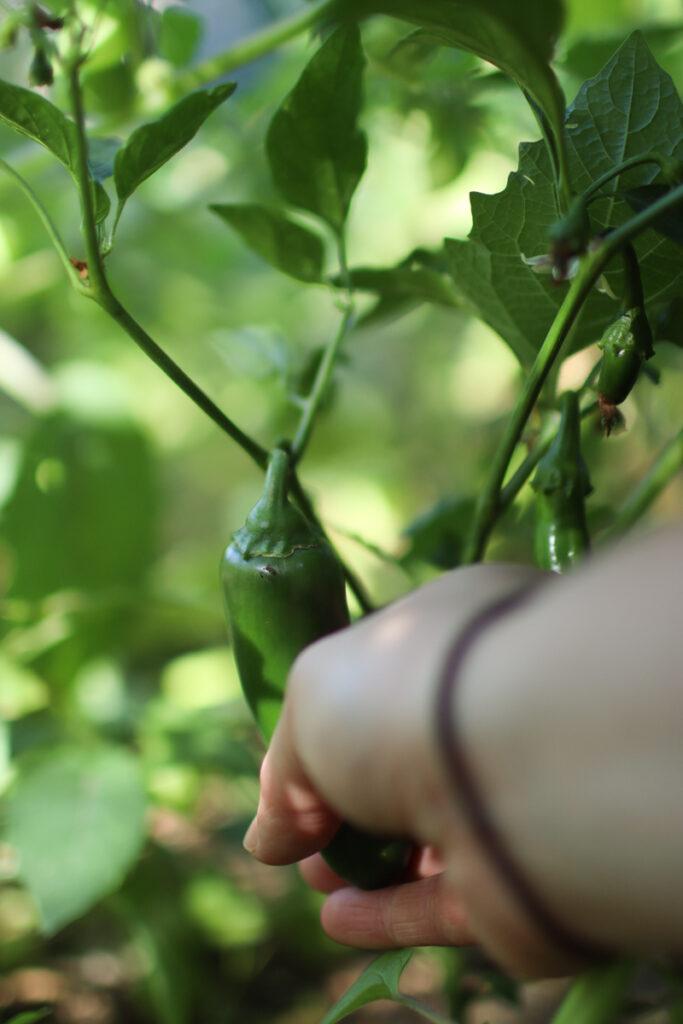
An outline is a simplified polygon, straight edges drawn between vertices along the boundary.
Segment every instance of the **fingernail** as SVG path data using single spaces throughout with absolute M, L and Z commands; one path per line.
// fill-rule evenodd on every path
M 258 827 L 256 817 L 251 823 L 245 834 L 243 841 L 243 846 L 246 851 L 253 855 L 258 847 Z

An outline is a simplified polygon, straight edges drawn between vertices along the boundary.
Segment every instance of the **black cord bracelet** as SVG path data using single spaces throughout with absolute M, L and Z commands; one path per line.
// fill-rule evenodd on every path
M 512 855 L 487 811 L 482 795 L 469 765 L 458 726 L 457 703 L 457 687 L 462 675 L 463 665 L 474 643 L 483 631 L 526 601 L 538 587 L 528 586 L 509 595 L 482 610 L 465 627 L 446 655 L 436 695 L 436 737 L 448 771 L 448 777 L 458 803 L 464 808 L 471 828 L 496 869 L 530 917 L 553 944 L 567 953 L 582 960 L 600 961 L 606 958 L 606 952 L 581 938 L 559 921 L 530 883 Z

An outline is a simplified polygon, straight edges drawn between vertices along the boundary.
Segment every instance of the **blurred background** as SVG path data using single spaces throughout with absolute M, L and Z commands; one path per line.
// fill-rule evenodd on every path
M 34 212 L 8 176 L 0 174 L 0 789 L 7 791 L 19 764 L 33 765 L 32 824 L 48 864 L 60 769 L 68 779 L 76 753 L 103 742 L 136 753 L 148 801 L 144 852 L 106 898 L 41 935 L 37 904 L 19 879 L 16 849 L 0 835 L 0 1021 L 29 1006 L 52 1004 L 59 1023 L 316 1024 L 369 959 L 326 941 L 317 922 L 318 902 L 292 870 L 262 868 L 242 853 L 241 838 L 255 807 L 260 747 L 242 701 L 227 641 L 217 572 L 222 550 L 258 496 L 262 474 L 135 347 L 101 311 L 74 294 Z M 304 37 L 233 75 L 240 88 L 183 152 L 142 187 L 127 209 L 108 266 L 113 287 L 142 324 L 235 421 L 267 447 L 291 432 L 318 352 L 336 328 L 339 313 L 329 288 L 297 284 L 260 261 L 206 209 L 209 203 L 269 200 L 272 190 L 263 137 L 273 114 L 315 49 Z M 364 295 L 365 321 L 348 342 L 302 475 L 340 549 L 378 603 L 387 601 L 456 561 L 462 530 L 522 377 L 515 357 L 491 330 L 457 310 L 410 303 L 385 315 Z M 450 51 L 422 64 L 391 53 L 402 29 L 379 20 L 365 29 L 368 69 L 363 123 L 371 141 L 368 170 L 352 207 L 349 247 L 350 265 L 391 267 L 416 248 L 437 249 L 445 235 L 465 237 L 470 229 L 469 191 L 499 192 L 516 163 L 517 145 L 538 133 L 519 92 L 471 57 Z M 302 5 L 284 0 L 196 0 L 139 7 L 111 0 L 84 81 L 90 121 L 99 134 L 117 136 L 161 111 L 188 67 Z M 680 427 L 682 351 L 663 345 L 655 360 L 663 382 L 643 380 L 624 408 L 628 430 L 606 442 L 587 429 L 585 453 L 593 476 L 592 523 L 599 528 L 644 472 L 655 452 Z M 557 67 L 569 99 L 635 26 L 643 28 L 659 62 L 683 87 L 683 6 L 674 0 L 571 0 Z M 48 206 L 74 256 L 82 256 L 76 195 L 51 155 L 1 127 L 0 154 L 25 175 Z M 405 987 L 445 1013 L 444 984 L 469 968 L 464 958 L 429 950 L 414 960 Z M 491 556 L 531 560 L 528 488 L 495 535 Z M 30 47 L 22 44 L 0 54 L 1 77 L 26 86 Z M 678 479 L 652 508 L 649 524 L 681 519 L 683 483 Z M 468 1021 L 523 1018 L 526 1010 L 493 1010 L 496 992 L 468 1008 Z M 353 1019 L 397 1024 L 415 1015 L 380 1003 Z M 584 351 L 563 369 L 569 385 L 582 381 L 595 355 Z M 87 876 L 88 851 L 73 834 L 73 856 Z M 484 971 L 464 990 L 485 997 Z M 59 84 L 47 95 L 63 106 Z

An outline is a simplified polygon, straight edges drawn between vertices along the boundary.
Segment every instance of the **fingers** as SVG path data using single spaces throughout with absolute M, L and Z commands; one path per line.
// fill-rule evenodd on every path
M 295 753 L 285 713 L 262 765 L 260 799 L 256 816 L 244 837 L 244 847 L 263 863 L 278 865 L 294 863 L 324 847 L 333 836 L 339 825 L 339 820 L 311 785 Z
M 320 854 L 315 854 L 301 861 L 299 869 L 303 879 L 309 886 L 319 892 L 328 894 L 349 885 L 328 866 Z
M 435 875 L 428 878 L 381 890 L 366 892 L 350 888 L 338 889 L 327 898 L 321 913 L 321 922 L 326 933 L 334 940 L 346 945 L 367 949 L 383 949 L 427 945 L 459 946 L 473 944 L 474 937 L 469 927 L 462 905 L 449 888 L 443 875 Z

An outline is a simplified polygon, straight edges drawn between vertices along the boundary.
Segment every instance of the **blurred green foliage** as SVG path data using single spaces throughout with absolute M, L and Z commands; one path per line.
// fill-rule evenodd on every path
M 37 785 L 34 819 L 60 899 L 59 860 L 50 866 L 51 814 L 63 806 L 73 813 L 72 858 L 82 858 L 83 890 L 106 894 L 91 911 L 48 938 L 39 927 L 46 917 L 19 877 L 17 822 L 6 799 L 0 866 L 0 1020 L 44 1004 L 58 1006 L 56 1021 L 315 1024 L 364 961 L 324 939 L 317 920 L 318 898 L 306 891 L 293 870 L 260 868 L 241 852 L 241 837 L 255 807 L 260 748 L 242 700 L 227 644 L 218 579 L 220 553 L 258 494 L 261 476 L 239 451 L 152 366 L 99 310 L 72 293 L 38 220 L 9 177 L 0 174 L 0 788 L 9 792 L 19 764 L 46 770 L 53 790 Z M 441 278 L 416 257 L 421 284 L 393 276 L 400 294 L 390 317 L 369 316 L 347 344 L 302 476 L 345 558 L 358 571 L 379 604 L 456 561 L 465 515 L 480 485 L 521 376 L 517 363 L 496 334 L 461 311 L 420 302 L 425 287 L 442 292 Z M 302 38 L 237 74 L 238 91 L 189 145 L 130 201 L 108 264 L 112 281 L 138 319 L 235 420 L 268 447 L 293 429 L 306 382 L 338 320 L 335 295 L 326 286 L 300 284 L 262 264 L 208 209 L 210 204 L 267 202 L 273 195 L 264 146 L 267 125 L 314 49 Z M 416 251 L 431 253 L 446 235 L 465 237 L 471 225 L 468 192 L 499 192 L 516 161 L 517 144 L 538 134 L 520 96 L 498 75 L 467 54 L 432 50 L 424 40 L 398 45 L 406 33 L 381 19 L 363 29 L 368 65 L 363 125 L 369 137 L 369 167 L 351 210 L 349 256 L 352 267 L 395 267 Z M 191 62 L 229 48 L 236 36 L 299 7 L 294 1 L 155 4 L 83 1 L 98 30 L 86 77 L 86 103 L 98 135 L 118 138 L 168 105 L 175 80 Z M 682 350 L 662 343 L 654 361 L 662 383 L 643 380 L 625 408 L 628 431 L 605 442 L 588 423 L 584 448 L 594 482 L 593 521 L 599 527 L 635 484 L 657 451 L 680 426 Z M 682 13 L 674 0 L 572 0 L 556 64 L 569 99 L 634 26 L 641 26 L 663 68 L 683 87 Z M 96 781 L 97 758 L 130 826 L 139 814 L 135 788 L 109 759 L 116 744 L 138 755 L 148 804 L 143 855 L 115 893 L 117 843 L 102 830 L 104 878 L 88 878 L 89 849 L 78 842 L 79 809 Z M 72 255 L 82 259 L 77 205 L 66 174 L 46 153 L 2 128 L 0 149 L 45 199 Z M 495 537 L 492 555 L 526 562 L 532 556 L 528 488 L 509 511 Z M 0 54 L 1 77 L 25 86 L 32 49 L 26 40 Z M 413 976 L 413 991 L 431 994 L 453 967 L 427 955 Z M 683 483 L 678 479 L 655 505 L 650 522 L 681 519 Z M 584 350 L 562 370 L 571 387 L 583 381 L 595 354 Z M 92 749 L 93 759 L 60 767 L 56 751 Z M 51 96 L 64 102 L 59 80 Z

